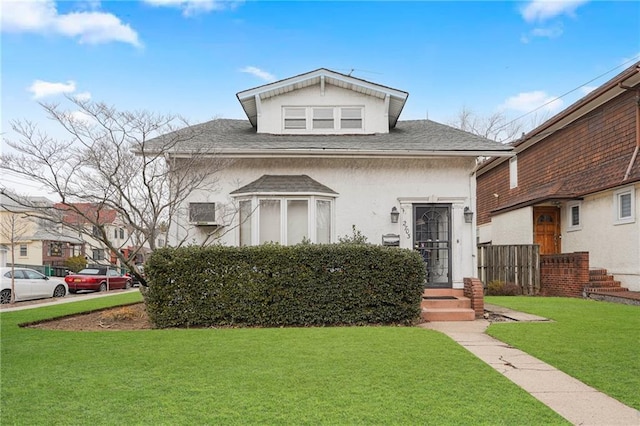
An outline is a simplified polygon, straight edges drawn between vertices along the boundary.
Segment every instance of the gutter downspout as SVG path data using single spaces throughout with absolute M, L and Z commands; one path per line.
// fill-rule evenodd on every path
M 631 172 L 631 170 L 634 164 L 640 149 L 640 90 L 637 91 L 636 100 L 636 146 L 634 150 L 633 154 L 628 167 L 624 176 L 623 181 L 627 180 Z
M 624 177 L 623 182 L 627 180 L 631 172 L 633 166 L 640 150 L 640 89 L 636 89 L 636 145 L 629 164 Z M 634 88 L 624 85 L 621 81 L 618 86 L 625 90 L 631 90 Z M 640 69 L 637 70 L 640 71 Z

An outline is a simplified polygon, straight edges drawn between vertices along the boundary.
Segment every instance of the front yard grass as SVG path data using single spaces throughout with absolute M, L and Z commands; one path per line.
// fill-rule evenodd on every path
M 640 411 L 640 307 L 590 300 L 566 298 L 526 297 L 486 297 L 486 302 L 553 319 L 552 323 L 495 323 L 490 326 L 487 333 L 538 358 L 618 400 Z
M 358 327 L 247 329 L 179 329 L 135 331 L 74 332 L 19 328 L 16 324 L 136 300 L 138 293 L 1 314 L 1 424 L 386 424 L 568 424 L 562 418 L 444 335 L 433 331 L 412 327 Z

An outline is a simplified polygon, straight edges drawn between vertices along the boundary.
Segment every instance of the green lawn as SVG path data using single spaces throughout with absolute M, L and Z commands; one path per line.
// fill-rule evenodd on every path
M 1 424 L 386 424 L 523 424 L 567 424 L 562 418 L 442 334 L 418 328 L 388 327 L 247 329 L 208 329 L 93 332 L 70 332 L 17 328 L 19 323 L 136 300 L 138 293 L 88 301 L 1 314 Z
M 546 362 L 601 391 L 636 409 L 640 409 L 640 307 L 597 301 L 567 298 L 517 297 L 487 297 L 485 302 L 495 304 L 553 319 L 554 323 L 495 323 L 487 330 L 489 334 Z

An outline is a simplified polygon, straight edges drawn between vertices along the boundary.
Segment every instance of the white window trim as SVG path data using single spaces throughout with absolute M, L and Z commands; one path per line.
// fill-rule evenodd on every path
M 575 201 L 567 203 L 567 231 L 575 231 L 582 230 L 583 224 L 583 215 L 582 202 L 578 201 Z M 573 225 L 572 222 L 573 217 L 572 216 L 572 210 L 574 207 L 578 207 L 578 225 Z
M 300 106 L 288 105 L 282 107 L 281 120 L 282 134 L 361 134 L 365 133 L 366 124 L 365 121 L 365 105 L 316 105 Z M 334 127 L 331 129 L 313 129 L 313 112 L 314 108 L 329 109 L 333 109 L 333 121 Z M 305 118 L 306 128 L 293 128 L 289 129 L 285 128 L 285 120 L 286 110 L 292 108 L 304 108 L 306 112 Z M 351 128 L 341 129 L 342 108 L 353 108 L 361 110 L 361 118 L 362 124 L 361 128 Z
M 249 219 L 251 223 L 251 246 L 260 245 L 260 211 L 259 206 L 261 200 L 280 200 L 280 240 L 278 243 L 282 245 L 287 245 L 287 212 L 286 203 L 290 200 L 304 200 L 308 202 L 308 232 L 307 232 L 309 240 L 313 243 L 317 243 L 316 212 L 316 200 L 328 201 L 330 203 L 331 217 L 331 222 L 330 243 L 335 242 L 335 198 L 330 196 L 304 195 L 293 194 L 289 195 L 254 195 L 250 197 L 239 197 L 236 201 L 251 201 L 251 215 Z M 240 226 L 236 226 L 236 240 L 240 246 Z
M 613 207 L 614 225 L 618 225 L 631 223 L 635 222 L 636 205 L 635 196 L 635 189 L 632 185 L 632 187 L 626 187 L 618 190 L 614 192 Z M 621 196 L 626 195 L 630 195 L 631 211 L 630 210 L 631 215 L 628 217 L 620 217 L 620 200 Z
M 517 156 L 516 156 L 509 158 L 509 181 L 510 189 L 514 189 L 514 188 L 518 187 L 518 173 Z

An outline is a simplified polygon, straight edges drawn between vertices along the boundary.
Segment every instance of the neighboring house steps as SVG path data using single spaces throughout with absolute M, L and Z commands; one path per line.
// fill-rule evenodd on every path
M 622 287 L 620 282 L 615 280 L 613 275 L 609 275 L 607 269 L 597 268 L 589 270 L 589 285 L 583 289 L 583 296 L 589 299 L 640 306 L 640 292 L 634 291 L 629 291 L 627 287 Z
M 437 321 L 471 321 L 475 320 L 476 315 L 471 303 L 471 299 L 464 296 L 464 289 L 429 289 L 424 290 L 421 306 L 422 311 L 421 316 L 423 320 L 432 322 Z
M 589 269 L 589 285 L 584 289 L 585 293 L 596 292 L 620 292 L 629 291 L 629 289 L 621 286 L 620 281 L 616 281 L 613 275 L 610 275 L 606 269 L 599 268 Z

